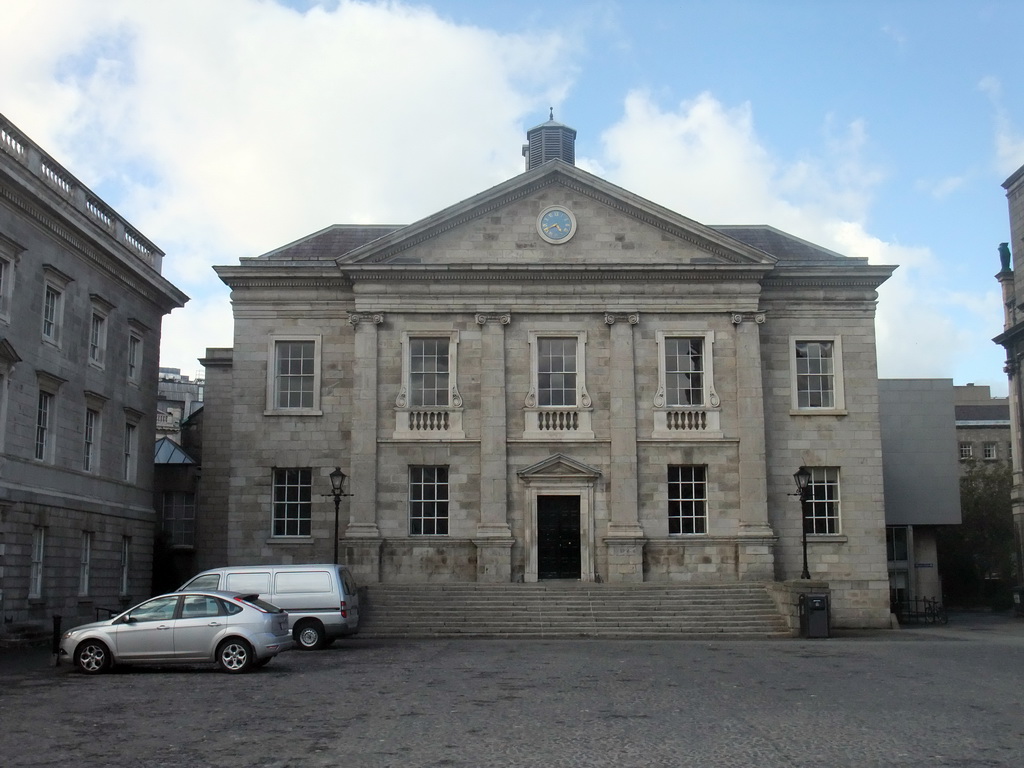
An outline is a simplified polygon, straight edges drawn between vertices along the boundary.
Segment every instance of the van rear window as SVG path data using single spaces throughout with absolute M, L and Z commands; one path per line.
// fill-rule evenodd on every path
M 280 572 L 275 575 L 275 594 L 302 593 L 332 592 L 330 574 L 326 571 L 320 570 L 318 571 L 298 571 Z

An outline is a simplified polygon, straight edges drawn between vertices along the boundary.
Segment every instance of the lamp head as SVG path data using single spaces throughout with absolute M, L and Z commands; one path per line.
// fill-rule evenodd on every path
M 340 470 L 340 467 L 336 467 L 334 471 L 331 472 L 329 476 L 332 486 L 332 490 L 335 495 L 344 495 L 344 485 L 347 478 L 346 474 Z
M 797 487 L 801 494 L 806 490 L 811 479 L 811 473 L 806 467 L 801 466 L 797 472 L 793 476 Z

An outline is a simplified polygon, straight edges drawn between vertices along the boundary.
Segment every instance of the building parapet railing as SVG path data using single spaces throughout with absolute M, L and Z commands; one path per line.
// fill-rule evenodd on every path
M 397 408 L 394 437 L 400 439 L 461 439 L 465 437 L 462 420 L 462 408 Z
M 22 134 L 7 118 L 0 114 L 0 149 L 61 196 L 113 239 L 149 267 L 160 273 L 164 254 L 147 239 L 37 145 Z

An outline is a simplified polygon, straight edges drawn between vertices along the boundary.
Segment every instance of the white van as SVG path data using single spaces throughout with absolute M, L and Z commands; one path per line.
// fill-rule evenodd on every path
M 300 564 L 296 565 L 257 565 L 216 568 L 200 572 L 177 590 L 221 590 L 259 594 L 261 598 L 287 611 L 291 628 L 297 647 L 305 649 L 325 648 L 338 637 L 355 634 L 358 630 L 359 618 L 359 601 L 356 582 L 348 568 L 342 565 L 330 564 Z

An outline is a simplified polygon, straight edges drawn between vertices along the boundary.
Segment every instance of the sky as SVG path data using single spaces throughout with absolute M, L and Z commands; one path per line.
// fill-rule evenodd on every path
M 1024 162 L 1024 88 L 1019 53 L 1024 25 L 1024 3 L 1017 0 L 772 0 L 508 0 L 454 0 L 373 2 L 296 0 L 5 0 L 0 37 L 0 112 L 165 252 L 163 274 L 191 299 L 164 319 L 160 364 L 196 377 L 206 348 L 232 346 L 230 294 L 211 268 L 272 250 L 333 224 L 408 224 L 522 173 L 525 131 L 553 116 L 577 130 L 577 166 L 706 225 L 768 224 L 843 254 L 900 267 L 878 293 L 878 374 L 885 378 L 949 378 L 1007 393 L 1002 350 L 990 340 L 1003 329 L 997 244 L 1009 240 L 1007 205 L 1001 183 Z

